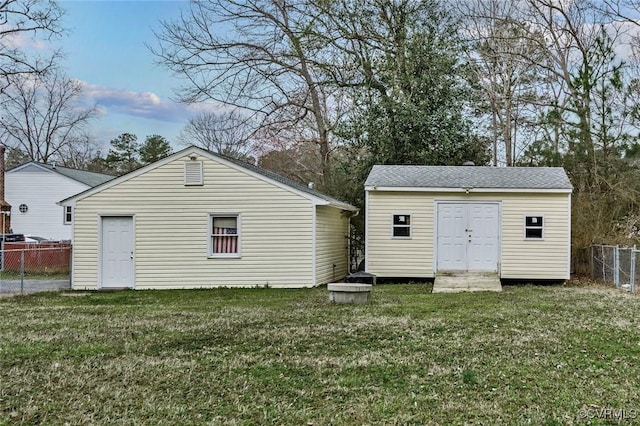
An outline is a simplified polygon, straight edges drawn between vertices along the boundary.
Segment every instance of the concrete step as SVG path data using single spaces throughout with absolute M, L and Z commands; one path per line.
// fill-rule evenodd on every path
M 482 291 L 491 291 L 498 292 L 503 290 L 497 273 L 473 272 L 439 272 L 435 278 L 432 293 L 439 293 L 471 292 Z

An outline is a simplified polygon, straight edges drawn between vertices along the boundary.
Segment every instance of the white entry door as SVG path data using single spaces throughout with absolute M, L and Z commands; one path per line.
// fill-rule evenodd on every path
M 460 271 L 497 271 L 498 267 L 499 245 L 499 205 L 495 203 L 438 203 L 437 212 L 437 243 L 436 248 L 437 270 Z
M 102 236 L 101 259 L 101 288 L 133 288 L 134 280 L 134 264 L 133 255 L 134 245 L 133 218 L 130 216 L 102 217 Z

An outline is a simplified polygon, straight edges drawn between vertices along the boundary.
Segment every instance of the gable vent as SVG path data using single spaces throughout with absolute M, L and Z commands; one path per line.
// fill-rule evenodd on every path
M 184 179 L 185 185 L 203 185 L 203 161 L 185 161 L 184 175 Z

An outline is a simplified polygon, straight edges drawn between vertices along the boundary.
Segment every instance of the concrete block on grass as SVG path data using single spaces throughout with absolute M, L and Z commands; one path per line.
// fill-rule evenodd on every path
M 372 285 L 359 283 L 333 283 L 328 284 L 329 296 L 329 300 L 334 303 L 341 304 L 364 304 L 368 303 L 370 292 L 371 294 Z

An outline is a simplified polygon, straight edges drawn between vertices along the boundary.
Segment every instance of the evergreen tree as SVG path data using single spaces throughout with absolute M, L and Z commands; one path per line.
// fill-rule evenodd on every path
M 136 169 L 141 165 L 139 159 L 139 144 L 137 141 L 137 136 L 129 133 L 123 133 L 110 142 L 111 146 L 108 154 L 105 160 L 105 165 L 111 172 L 119 175 L 124 174 Z
M 149 164 L 168 156 L 172 153 L 172 149 L 170 143 L 163 137 L 159 135 L 151 135 L 146 137 L 145 141 L 139 149 L 140 161 L 143 165 Z
M 393 11 L 397 15 L 392 21 L 396 24 L 388 30 L 394 42 L 385 55 L 372 62 L 375 68 L 370 79 L 372 83 L 359 103 L 361 107 L 346 135 L 358 141 L 366 154 L 366 169 L 373 164 L 459 165 L 468 160 L 485 165 L 489 159 L 487 140 L 473 134 L 469 112 L 474 95 L 468 76 L 466 64 L 461 60 L 464 46 L 449 15 L 435 3 L 426 2 L 417 7 L 411 2 L 401 2 Z

